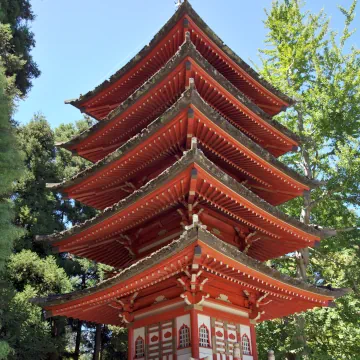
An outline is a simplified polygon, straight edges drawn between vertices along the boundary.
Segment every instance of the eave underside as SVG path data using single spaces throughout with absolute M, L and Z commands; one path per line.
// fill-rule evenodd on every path
M 195 137 L 206 156 L 239 182 L 243 183 L 255 193 L 273 205 L 278 205 L 295 197 L 315 186 L 311 182 L 284 165 L 273 156 L 249 139 L 216 112 L 203 100 L 195 89 L 191 88 L 184 92 L 174 105 L 136 136 L 129 140 L 118 149 L 73 178 L 52 188 L 68 196 L 98 209 L 103 209 L 117 202 L 139 188 L 175 162 L 190 145 L 191 137 Z
M 173 165 L 157 177 L 129 196 L 93 219 L 64 232 L 46 237 L 60 251 L 69 252 L 118 267 L 126 266 L 133 255 L 142 250 L 137 241 L 146 242 L 141 245 L 155 244 L 163 239 L 171 240 L 170 236 L 182 231 L 182 226 L 197 212 L 206 225 L 208 221 L 216 234 L 223 232 L 221 236 L 225 240 L 233 239 L 235 245 L 238 238 L 238 246 L 255 258 L 262 260 L 277 257 L 300 248 L 313 245 L 319 240 L 320 232 L 287 216 L 261 199 L 245 187 L 229 176 L 207 159 L 200 150 L 192 149 Z M 158 228 L 154 218 L 164 216 L 164 212 L 172 212 L 176 217 L 170 227 Z M 220 225 L 233 224 L 231 232 L 214 224 L 214 215 Z M 152 232 L 148 233 L 147 226 L 155 226 Z M 121 261 L 114 254 L 125 257 Z M 168 214 L 165 218 L 170 219 L 172 215 Z M 219 220 L 217 213 L 223 214 Z M 164 223 L 165 219 L 159 221 Z M 153 238 L 149 237 L 153 233 Z
M 110 113 L 107 119 L 95 125 L 70 141 L 60 145 L 91 161 L 97 161 L 113 151 L 148 125 L 176 102 L 189 85 L 189 80 L 192 76 L 195 85 L 201 97 L 223 117 L 258 144 L 265 148 L 274 155 L 278 156 L 290 151 L 299 144 L 299 138 L 285 127 L 271 118 L 242 94 L 225 78 L 216 71 L 202 56 L 194 47 L 188 39 L 180 49 L 164 67 L 130 96 L 117 108 Z
M 137 316 L 151 309 L 172 304 L 182 299 L 189 303 L 196 304 L 205 298 L 209 301 L 218 301 L 219 294 L 225 294 L 233 307 L 248 312 L 251 318 L 261 321 L 277 318 L 320 306 L 327 306 L 337 297 L 345 294 L 347 290 L 329 290 L 312 286 L 282 274 L 247 256 L 232 246 L 225 243 L 194 223 L 176 240 L 95 287 L 70 294 L 53 296 L 33 301 L 44 307 L 53 316 L 65 316 L 94 322 L 118 325 L 123 325 L 122 320 L 126 315 L 134 320 Z M 165 302 L 157 304 L 160 294 L 165 298 Z M 196 285 L 191 293 L 190 284 Z

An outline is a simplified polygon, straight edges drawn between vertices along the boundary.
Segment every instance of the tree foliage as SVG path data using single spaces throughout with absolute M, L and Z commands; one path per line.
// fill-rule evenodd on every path
M 6 296 L 4 296 L 9 288 L 9 284 L 4 275 L 4 271 L 6 262 L 12 251 L 13 243 L 22 233 L 20 229 L 13 224 L 15 214 L 13 204 L 11 200 L 12 189 L 15 182 L 22 172 L 23 167 L 21 154 L 19 150 L 13 125 L 11 121 L 12 104 L 12 98 L 7 91 L 9 83 L 5 76 L 4 69 L 0 63 L 0 174 L 1 172 L 0 181 L 0 359 L 6 357 L 12 351 L 11 346 L 7 340 L 3 336 L 3 331 L 5 327 L 3 320 L 5 313 Z
M 33 242 L 36 234 L 40 235 L 62 230 L 66 227 L 62 221 L 63 215 L 61 212 L 61 199 L 46 189 L 46 182 L 53 183 L 58 181 L 57 168 L 55 162 L 56 154 L 54 144 L 54 134 L 44 116 L 38 114 L 26 125 L 19 127 L 18 132 L 18 138 L 24 155 L 25 173 L 20 179 L 14 191 L 14 199 L 16 214 L 16 224 L 24 228 L 26 231 L 25 235 L 18 240 L 16 246 L 16 250 L 27 249 L 34 249 L 40 251 L 39 247 Z
M 50 249 L 38 244 L 34 239 L 37 234 L 50 234 L 86 220 L 96 214 L 95 210 L 72 200 L 63 199 L 61 194 L 47 190 L 46 183 L 60 182 L 76 174 L 89 165 L 86 160 L 72 156 L 70 152 L 55 146 L 55 142 L 68 140 L 91 125 L 91 119 L 80 120 L 73 125 L 61 125 L 53 131 L 43 115 L 37 113 L 28 124 L 18 127 L 18 141 L 23 154 L 24 172 L 13 189 L 12 198 L 14 205 L 16 224 L 25 231 L 15 242 L 14 252 L 8 263 L 7 271 L 10 288 L 4 296 L 4 309 L 3 328 L 7 335 L 7 343 L 11 345 L 11 358 L 32 359 L 55 359 L 62 357 L 81 358 L 80 354 L 91 354 L 94 347 L 95 324 L 56 318 L 45 321 L 41 308 L 28 302 L 31 297 L 42 296 L 53 293 L 62 293 L 93 286 L 104 278 L 111 268 L 102 264 L 97 264 L 86 259 L 80 259 L 69 254 L 50 255 Z M 108 354 L 112 354 L 110 358 L 124 358 L 124 340 L 117 340 L 116 334 L 119 333 L 119 339 L 124 339 L 124 332 L 102 327 L 101 345 L 103 358 Z M 77 338 L 81 341 L 77 348 Z M 23 311 L 19 311 L 17 307 L 22 307 Z M 26 307 L 22 304 L 26 301 Z
M 284 205 L 284 210 L 292 216 L 299 216 L 304 223 L 321 225 L 331 237 L 322 241 L 320 248 L 312 250 L 305 249 L 273 262 L 280 270 L 303 278 L 315 284 L 351 288 L 354 293 L 337 301 L 337 309 L 323 309 L 266 323 L 259 326 L 260 356 L 265 356 L 267 349 L 272 348 L 277 351 L 277 356 L 286 359 L 356 359 L 360 351 L 360 339 L 358 309 L 360 302 L 358 287 L 360 241 L 358 232 L 359 220 L 357 209 L 360 204 L 360 149 L 359 145 L 360 117 L 360 50 L 351 46 L 352 25 L 355 17 L 356 1 L 347 9 L 339 7 L 344 17 L 344 28 L 340 34 L 330 29 L 330 20 L 323 11 L 316 14 L 304 10 L 304 4 L 296 0 L 274 1 L 265 22 L 268 32 L 265 49 L 260 51 L 262 62 L 261 74 L 274 85 L 298 100 L 292 108 L 278 116 L 279 120 L 301 136 L 302 143 L 298 152 L 285 156 L 283 160 L 310 179 L 318 180 L 324 185 L 304 195 L 304 199 L 297 199 Z
M 35 17 L 32 11 L 30 1 L 28 0 L 0 0 L 0 56 L 5 68 L 6 77 L 14 78 L 16 87 L 21 95 L 26 95 L 32 85 L 32 79 L 36 78 L 40 75 L 40 71 L 37 66 L 32 57 L 31 52 L 35 45 L 34 34 L 31 32 L 29 23 L 33 21 Z
M 59 267 L 54 257 L 50 256 L 43 258 L 31 250 L 24 250 L 19 253 L 13 254 L 10 258 L 8 265 L 8 277 L 13 287 L 11 292 L 5 293 L 8 297 L 8 301 L 5 313 L 2 320 L 6 333 L 5 337 L 10 345 L 12 350 L 7 359 L 48 359 L 50 354 L 60 354 L 65 346 L 65 340 L 64 336 L 54 336 L 55 330 L 64 334 L 64 328 L 65 324 L 64 320 L 58 321 L 55 328 L 55 323 L 44 321 L 41 308 L 30 303 L 30 299 L 39 296 L 44 296 L 55 293 L 62 293 L 72 291 L 71 283 L 64 270 Z
M 21 173 L 23 168 L 21 154 L 18 147 L 15 134 L 15 130 L 10 120 L 12 105 L 12 99 L 7 93 L 7 83 L 3 69 L 0 65 L 0 171 L 1 175 L 0 180 L 0 264 L 0 273 L 3 269 L 6 261 L 11 252 L 13 242 L 19 235 L 19 229 L 12 223 L 14 214 L 13 207 L 10 197 L 13 185 Z

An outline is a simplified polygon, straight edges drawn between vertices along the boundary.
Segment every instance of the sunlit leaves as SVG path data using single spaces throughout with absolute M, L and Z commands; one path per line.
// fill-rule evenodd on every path
M 320 309 L 308 312 L 300 318 L 295 316 L 261 325 L 259 333 L 261 354 L 265 357 L 266 349 L 273 348 L 281 359 L 355 359 L 360 352 L 359 313 L 359 282 L 360 278 L 359 249 L 360 163 L 360 52 L 350 44 L 355 16 L 356 1 L 347 9 L 339 7 L 344 17 L 344 27 L 340 35 L 331 30 L 331 23 L 328 16 L 322 11 L 316 14 L 304 10 L 303 3 L 297 0 L 273 1 L 273 6 L 267 13 L 265 24 L 268 30 L 265 50 L 261 50 L 262 64 L 261 74 L 271 83 L 297 100 L 295 106 L 278 116 L 278 120 L 299 134 L 303 141 L 299 152 L 284 156 L 283 161 L 298 171 L 322 182 L 322 186 L 312 191 L 308 202 L 296 199 L 283 205 L 282 209 L 292 216 L 299 216 L 301 209 L 309 209 L 309 222 L 325 227 L 339 229 L 338 236 L 323 240 L 320 247 L 310 251 L 310 263 L 307 269 L 308 280 L 315 284 L 351 288 L 353 293 L 337 301 L 338 307 L 334 309 Z M 272 262 L 282 272 L 294 275 L 294 255 Z M 300 341 L 299 328 L 306 336 L 306 344 Z M 297 320 L 304 318 L 305 327 L 298 327 Z M 269 337 L 269 332 L 276 335 Z

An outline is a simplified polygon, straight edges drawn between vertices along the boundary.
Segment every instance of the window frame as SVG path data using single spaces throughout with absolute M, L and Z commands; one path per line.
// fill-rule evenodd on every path
M 241 347 L 243 355 L 247 355 L 251 356 L 252 354 L 251 344 L 249 336 L 247 334 L 243 334 L 241 338 Z M 244 340 L 247 341 L 248 347 L 248 352 L 245 352 L 244 345 Z
M 187 325 L 186 324 L 182 324 L 178 331 L 178 349 L 185 349 L 191 347 L 191 336 L 190 327 Z M 188 341 L 187 346 L 182 346 L 181 341 L 182 336 L 181 335 L 183 330 L 184 330 L 187 329 L 188 339 Z
M 207 348 L 211 348 L 210 336 L 210 332 L 207 326 L 203 323 L 199 328 L 199 347 Z M 201 340 L 201 330 L 204 329 L 207 335 L 207 344 L 206 346 L 202 345 Z
M 145 358 L 145 343 L 144 339 L 140 336 L 138 336 L 135 341 L 135 355 L 134 359 L 138 359 Z M 138 342 L 141 341 L 142 347 L 142 354 L 140 357 L 139 354 L 137 353 L 138 347 Z

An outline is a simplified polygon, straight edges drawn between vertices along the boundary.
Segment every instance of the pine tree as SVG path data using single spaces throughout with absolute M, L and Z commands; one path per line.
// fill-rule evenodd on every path
M 6 79 L 4 69 L 0 64 L 0 175 L 0 270 L 0 359 L 5 359 L 12 351 L 11 345 L 6 337 L 4 320 L 3 316 L 6 316 L 5 307 L 9 297 L 10 285 L 6 279 L 4 273 L 6 262 L 12 251 L 13 244 L 16 238 L 22 233 L 20 229 L 13 224 L 14 216 L 15 216 L 13 206 L 11 199 L 12 189 L 14 184 L 21 174 L 23 169 L 21 154 L 18 147 L 15 134 L 15 130 L 11 121 L 11 115 L 13 104 L 13 100 L 9 92 L 12 87 L 12 79 Z
M 85 161 L 77 158 L 70 158 L 65 150 L 56 150 L 55 145 L 55 135 L 44 116 L 37 114 L 28 124 L 21 126 L 17 129 L 17 139 L 23 154 L 23 162 L 24 172 L 14 186 L 11 194 L 14 204 L 14 211 L 17 226 L 23 229 L 22 235 L 16 239 L 13 254 L 10 258 L 7 265 L 7 288 L 2 297 L 3 302 L 2 306 L 3 312 L 0 317 L 2 328 L 3 337 L 8 345 L 9 359 L 56 359 L 67 353 L 67 339 L 69 335 L 69 328 L 67 320 L 58 318 L 45 320 L 41 308 L 28 302 L 32 297 L 41 296 L 52 293 L 61 293 L 70 291 L 77 287 L 76 280 L 82 270 L 78 262 L 71 259 L 66 255 L 49 256 L 51 249 L 38 245 L 34 240 L 37 234 L 49 234 L 55 231 L 60 231 L 70 224 L 85 220 L 87 216 L 93 216 L 95 212 L 69 200 L 63 200 L 60 194 L 53 193 L 46 188 L 46 183 L 63 181 L 65 168 L 72 169 L 75 173 L 85 166 Z M 79 123 L 79 127 L 88 126 L 86 121 Z
M 18 94 L 22 95 L 26 95 L 32 86 L 31 80 L 41 75 L 37 65 L 32 58 L 31 51 L 35 45 L 34 35 L 30 29 L 29 23 L 35 19 L 29 0 L 0 0 L 0 56 L 3 62 L 6 76 L 15 80 L 15 85 L 18 90 Z
M 4 69 L 0 66 L 0 170 L 1 174 L 0 181 L 0 231 L 1 235 L 0 240 L 0 273 L 3 269 L 7 258 L 11 252 L 13 241 L 19 236 L 19 230 L 12 222 L 14 214 L 10 197 L 14 183 L 19 177 L 23 169 L 21 154 L 18 147 L 15 134 L 15 130 L 11 122 L 12 99 L 7 93 L 8 82 L 4 74 Z
M 31 250 L 24 250 L 19 253 L 14 254 L 9 258 L 7 275 L 13 290 L 9 299 L 1 320 L 4 326 L 5 332 L 5 337 L 11 346 L 12 350 L 7 359 L 11 360 L 14 359 L 40 359 L 59 358 L 59 355 L 63 353 L 66 346 L 65 330 L 66 322 L 64 319 L 57 319 L 49 322 L 44 320 L 43 312 L 41 308 L 31 303 L 30 299 L 38 296 L 42 296 L 55 293 L 62 293 L 72 291 L 72 285 L 65 271 L 59 267 L 55 257 L 51 256 L 43 258 Z

